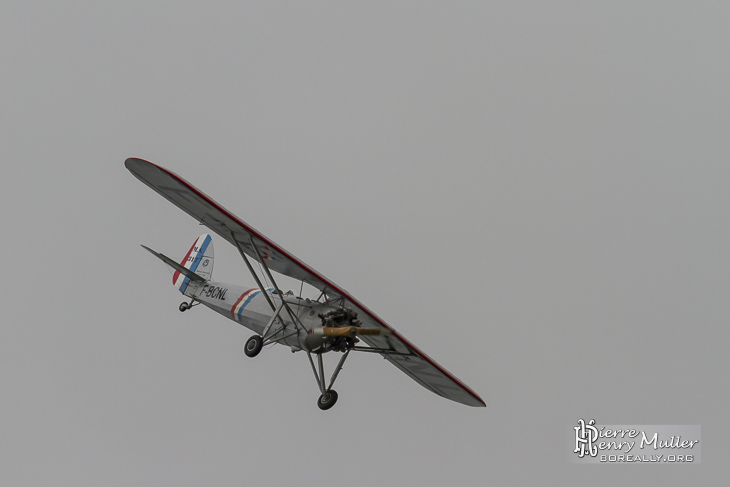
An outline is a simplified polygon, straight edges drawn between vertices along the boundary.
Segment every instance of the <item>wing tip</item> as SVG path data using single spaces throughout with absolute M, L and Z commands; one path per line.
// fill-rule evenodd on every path
M 487 407 L 486 403 L 482 400 L 479 396 L 472 392 L 470 392 L 471 396 L 469 401 L 457 401 L 468 406 L 473 407 Z
M 133 171 L 133 166 L 138 166 L 145 163 L 150 164 L 149 162 L 139 158 L 132 157 L 125 159 L 125 166 L 128 170 Z

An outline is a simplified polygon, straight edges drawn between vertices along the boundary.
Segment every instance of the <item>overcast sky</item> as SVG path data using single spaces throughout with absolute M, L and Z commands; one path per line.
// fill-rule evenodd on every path
M 721 2 L 358 2 L 5 2 L 0 11 L 0 208 L 6 245 L 1 286 L 3 315 L 0 327 L 0 484 L 5 485 L 385 485 L 532 485 L 553 479 L 561 485 L 716 485 L 728 472 L 730 236 L 730 136 L 730 8 Z M 201 307 L 181 315 L 166 267 L 139 247 L 141 243 L 180 259 L 204 228 L 128 174 L 122 162 L 134 155 L 176 172 L 353 295 L 478 393 L 489 407 L 469 408 L 430 393 L 376 355 L 352 356 L 337 381 L 340 402 L 327 413 L 315 407 L 319 393 L 305 356 L 274 346 L 252 361 L 241 352 L 249 331 Z M 602 424 L 702 425 L 702 465 L 586 466 L 569 464 L 570 433 L 580 417 Z M 216 280 L 253 285 L 235 249 L 215 236 Z

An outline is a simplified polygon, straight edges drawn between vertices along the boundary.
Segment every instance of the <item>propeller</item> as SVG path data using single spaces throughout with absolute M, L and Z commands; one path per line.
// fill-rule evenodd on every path
M 391 334 L 391 331 L 383 328 L 368 328 L 353 326 L 346 326 L 342 327 L 319 327 L 310 329 L 308 334 L 331 337 L 354 337 L 359 335 L 382 336 L 387 336 Z

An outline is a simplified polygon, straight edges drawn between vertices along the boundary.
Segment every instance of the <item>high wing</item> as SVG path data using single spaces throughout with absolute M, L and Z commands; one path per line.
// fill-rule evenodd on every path
M 476 393 L 403 337 L 383 320 L 343 289 L 301 261 L 227 210 L 181 177 L 155 164 L 136 158 L 130 158 L 125 161 L 125 166 L 134 176 L 195 219 L 260 263 L 259 254 L 269 269 L 298 280 L 305 282 L 324 293 L 328 300 L 354 309 L 365 327 L 388 329 L 390 334 L 378 336 L 360 336 L 361 340 L 425 388 L 445 398 L 470 406 L 487 406 Z

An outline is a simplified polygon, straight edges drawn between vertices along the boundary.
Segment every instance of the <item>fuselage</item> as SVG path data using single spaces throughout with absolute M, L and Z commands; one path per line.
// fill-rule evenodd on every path
M 296 327 L 286 309 L 282 309 L 270 332 L 280 329 L 278 343 L 285 344 L 295 351 L 309 348 L 305 343 L 308 330 L 321 326 L 320 315 L 336 308 L 332 306 L 308 299 L 295 296 L 291 293 L 281 294 L 272 289 L 249 288 L 215 281 L 191 282 L 183 294 L 260 335 L 262 335 L 274 313 L 264 293 L 269 297 L 274 306 L 278 308 L 283 299 L 303 326 Z

